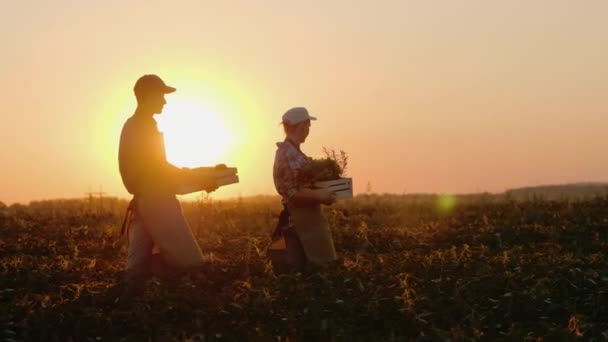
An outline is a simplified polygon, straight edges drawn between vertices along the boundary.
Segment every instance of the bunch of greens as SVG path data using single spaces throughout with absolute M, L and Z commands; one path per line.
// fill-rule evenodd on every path
M 318 181 L 325 181 L 338 179 L 344 175 L 348 164 L 348 157 L 347 153 L 341 150 L 337 153 L 335 150 L 324 147 L 323 149 L 325 156 L 324 158 L 316 159 L 311 159 L 311 162 L 305 167 L 300 170 L 298 174 L 298 183 L 302 185 L 309 185 Z

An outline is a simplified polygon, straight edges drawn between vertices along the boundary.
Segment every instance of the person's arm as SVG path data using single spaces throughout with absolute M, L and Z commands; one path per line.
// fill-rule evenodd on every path
M 137 137 L 133 136 L 138 132 L 132 130 L 128 120 L 124 125 L 121 132 L 119 144 L 118 158 L 119 164 L 119 169 L 122 181 L 125 187 L 129 193 L 134 194 L 138 193 L 140 190 L 139 182 L 140 184 L 140 167 L 138 164 L 137 154 L 135 153 L 137 149 Z

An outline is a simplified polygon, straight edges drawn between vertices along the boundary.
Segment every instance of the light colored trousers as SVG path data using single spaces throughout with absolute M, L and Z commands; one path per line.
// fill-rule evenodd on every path
M 202 252 L 182 212 L 179 202 L 175 196 L 168 196 L 143 196 L 138 198 L 135 211 L 129 226 L 129 241 L 127 265 L 128 271 L 147 267 L 154 253 L 160 253 L 163 260 L 167 265 L 179 268 L 187 268 L 201 265 L 203 261 Z

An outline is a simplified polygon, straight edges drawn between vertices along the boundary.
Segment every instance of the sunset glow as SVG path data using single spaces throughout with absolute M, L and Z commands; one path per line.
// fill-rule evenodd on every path
M 194 167 L 204 165 L 213 165 L 222 162 L 226 157 L 226 153 L 234 142 L 234 137 L 224 123 L 220 114 L 194 99 L 185 97 L 176 94 L 167 96 L 168 103 L 162 114 L 157 117 L 159 128 L 164 134 L 167 159 L 177 166 Z

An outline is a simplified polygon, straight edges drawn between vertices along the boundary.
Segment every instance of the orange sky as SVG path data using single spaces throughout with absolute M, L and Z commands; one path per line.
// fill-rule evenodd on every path
M 90 188 L 126 198 L 117 169 L 117 148 L 121 125 L 134 110 L 133 83 L 143 73 L 156 73 L 179 91 L 167 97 L 166 113 L 157 118 L 166 131 L 169 159 L 180 165 L 223 162 L 239 167 L 241 183 L 217 190 L 216 197 L 273 193 L 272 166 L 276 141 L 282 140 L 282 130 L 277 124 L 286 108 L 303 105 L 319 117 L 302 149 L 311 156 L 321 156 L 322 145 L 347 151 L 351 157 L 348 175 L 354 178 L 356 192 L 364 191 L 369 181 L 374 192 L 456 192 L 501 191 L 509 187 L 554 183 L 608 180 L 608 141 L 605 137 L 608 119 L 608 2 L 599 0 L 581 2 L 550 0 L 526 1 L 305 1 L 124 1 L 22 1 L 4 2 L 0 9 L 1 75 L 0 200 L 9 203 L 36 199 L 83 196 Z

